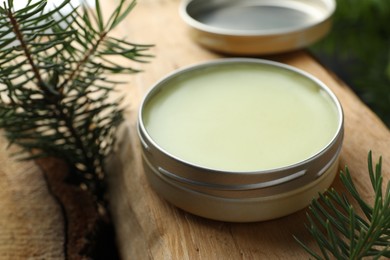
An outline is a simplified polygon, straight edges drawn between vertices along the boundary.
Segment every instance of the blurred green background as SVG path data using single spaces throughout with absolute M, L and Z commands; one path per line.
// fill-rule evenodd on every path
M 319 60 L 333 71 L 354 90 L 367 105 L 390 127 L 390 0 L 336 0 L 337 4 L 337 8 L 334 16 L 332 31 L 325 38 L 315 45 L 310 49 Z

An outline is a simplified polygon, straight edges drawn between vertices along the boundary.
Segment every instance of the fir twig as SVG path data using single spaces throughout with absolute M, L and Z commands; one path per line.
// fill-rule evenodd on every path
M 296 238 L 299 243 L 310 255 L 316 259 L 330 259 L 330 255 L 338 259 L 361 259 L 365 257 L 371 257 L 376 260 L 382 257 L 390 257 L 390 181 L 383 192 L 382 160 L 381 157 L 374 168 L 372 160 L 372 153 L 370 152 L 368 156 L 368 169 L 372 187 L 375 195 L 375 200 L 372 206 L 362 198 L 355 186 L 348 168 L 340 174 L 341 181 L 357 204 L 360 209 L 355 208 L 345 195 L 341 195 L 333 189 L 320 196 L 318 200 L 313 200 L 309 209 L 308 219 L 310 224 L 307 228 L 315 240 L 320 252 L 306 246 L 303 242 Z
M 118 83 L 109 79 L 110 75 L 120 73 L 132 74 L 139 71 L 130 66 L 126 66 L 111 59 L 113 55 L 135 62 L 144 62 L 151 56 L 144 53 L 152 46 L 131 43 L 124 39 L 118 39 L 109 35 L 110 31 L 116 27 L 129 13 L 135 5 L 135 1 L 120 0 L 117 6 L 107 21 L 104 19 L 99 0 L 95 1 L 96 13 L 86 6 L 72 6 L 69 0 L 62 1 L 59 5 L 48 10 L 46 0 L 40 0 L 33 4 L 29 1 L 26 6 L 18 10 L 13 9 L 13 0 L 8 0 L 0 9 L 0 127 L 6 130 L 7 139 L 23 148 L 24 159 L 34 159 L 40 157 L 53 156 L 65 160 L 70 168 L 70 181 L 90 190 L 95 196 L 98 203 L 104 202 L 105 184 L 104 158 L 112 151 L 115 140 L 116 129 L 123 120 L 123 111 L 120 98 L 114 101 L 110 100 L 110 94 Z

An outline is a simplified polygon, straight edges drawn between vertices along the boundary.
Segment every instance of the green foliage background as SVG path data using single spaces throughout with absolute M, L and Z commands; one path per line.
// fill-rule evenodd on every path
M 337 0 L 337 6 L 334 18 L 334 22 L 332 30 L 326 38 L 314 46 L 312 50 L 317 57 L 327 66 L 336 72 L 348 85 L 352 87 L 365 103 L 390 127 L 390 0 Z

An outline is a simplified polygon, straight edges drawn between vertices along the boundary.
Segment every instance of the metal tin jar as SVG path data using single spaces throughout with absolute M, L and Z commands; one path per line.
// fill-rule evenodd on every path
M 343 138 L 343 115 L 340 103 L 328 87 L 309 74 L 288 65 L 260 59 L 233 58 L 208 62 L 181 69 L 167 76 L 154 85 L 146 95 L 140 108 L 138 127 L 145 173 L 149 182 L 156 192 L 171 203 L 184 210 L 203 217 L 217 220 L 235 222 L 249 222 L 267 220 L 287 215 L 306 207 L 311 200 L 330 186 L 338 169 L 338 160 Z M 332 131 L 321 133 L 309 130 L 298 141 L 290 140 L 283 141 L 284 136 L 276 133 L 274 138 L 262 139 L 264 143 L 269 142 L 270 146 L 262 156 L 253 155 L 253 151 L 242 157 L 244 161 L 253 156 L 255 168 L 246 168 L 241 162 L 234 166 L 234 160 L 247 151 L 252 144 L 250 139 L 247 143 L 248 147 L 232 157 L 223 157 L 213 166 L 186 157 L 168 147 L 172 142 L 180 150 L 194 152 L 199 141 L 191 142 L 192 136 L 184 134 L 184 138 L 173 130 L 182 123 L 173 115 L 183 113 L 184 119 L 190 124 L 195 121 L 197 129 L 193 131 L 195 135 L 202 132 L 208 137 L 211 128 L 204 127 L 208 124 L 218 128 L 218 117 L 212 123 L 197 115 L 189 116 L 185 109 L 195 103 L 194 111 L 198 111 L 205 101 L 196 95 L 202 87 L 205 92 L 205 99 L 208 95 L 206 83 L 211 83 L 210 94 L 215 95 L 215 108 L 226 99 L 218 97 L 218 90 L 212 94 L 214 86 L 219 83 L 213 77 L 214 71 L 233 75 L 227 81 L 238 81 L 236 90 L 241 91 L 248 97 L 247 101 L 240 101 L 239 94 L 231 94 L 238 101 L 233 111 L 238 110 L 237 120 L 245 120 L 249 113 L 238 109 L 253 101 L 256 107 L 256 100 L 271 87 L 278 87 L 274 77 L 286 77 L 287 88 L 304 88 L 317 98 L 325 98 L 331 112 L 331 117 L 316 115 L 317 108 L 304 109 L 314 121 L 298 123 L 301 118 L 289 110 L 306 102 L 298 97 L 286 96 L 276 108 L 282 107 L 278 113 L 282 116 L 287 116 L 285 120 L 274 120 L 276 113 L 274 108 L 259 116 L 258 121 L 270 119 L 274 125 L 271 134 L 280 130 L 284 133 L 297 132 L 306 127 L 313 126 L 321 128 L 332 124 Z M 191 81 L 191 77 L 195 77 L 194 83 L 188 87 L 191 92 L 189 101 L 184 101 L 179 109 L 169 110 L 173 117 L 158 114 L 160 108 L 155 104 L 161 97 L 178 94 L 183 90 L 180 84 L 187 80 Z M 246 92 L 244 84 L 245 78 L 234 72 L 247 69 L 255 74 L 271 71 L 273 76 L 266 75 L 264 79 L 269 78 L 271 84 L 259 92 Z M 237 134 L 239 140 L 232 140 L 232 136 L 222 139 L 224 147 L 220 151 L 235 152 L 252 129 L 242 124 L 231 133 Z M 326 133 L 327 137 L 307 156 L 275 166 L 267 165 L 268 161 L 277 161 L 306 149 L 313 140 L 320 140 Z M 274 105 L 281 94 L 275 96 L 268 96 L 261 102 L 269 102 Z M 224 136 L 224 128 L 218 130 L 205 144 L 212 143 L 217 135 Z M 197 152 L 207 154 L 205 159 L 213 161 L 207 147 Z M 256 139 L 263 127 L 260 126 L 250 138 Z M 155 120 L 149 114 L 151 109 L 157 109 Z M 255 79 L 255 87 L 263 85 L 262 80 Z M 159 139 L 159 134 L 166 135 L 166 144 Z M 166 99 L 160 102 L 164 106 L 174 101 Z M 171 120 L 172 125 L 164 128 L 165 120 Z M 291 107 L 282 108 L 284 103 L 292 101 Z M 265 157 L 264 163 L 268 166 L 257 166 L 257 157 L 260 164 Z M 224 120 L 229 121 L 234 112 L 230 112 Z M 309 106 L 316 106 L 309 96 L 308 102 Z M 221 85 L 221 95 L 228 86 Z M 268 110 L 263 107 L 259 104 L 258 110 Z M 253 123 L 253 119 L 248 119 L 248 123 Z M 260 147 L 254 144 L 255 150 Z M 294 84 L 290 86 L 292 80 Z M 214 106 L 209 107 L 214 110 Z
M 191 29 L 190 34 L 194 40 L 203 46 L 215 51 L 231 54 L 246 55 L 258 55 L 279 53 L 299 49 L 308 46 L 323 37 L 331 28 L 331 18 L 336 5 L 334 0 L 242 0 L 192 0 L 182 2 L 180 9 L 181 16 Z

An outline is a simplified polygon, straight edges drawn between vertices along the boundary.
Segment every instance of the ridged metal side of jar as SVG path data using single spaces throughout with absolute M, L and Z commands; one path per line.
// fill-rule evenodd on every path
M 309 74 L 290 66 L 266 60 L 237 58 L 235 59 L 225 59 L 204 63 L 179 70 L 169 75 L 154 85 L 144 98 L 139 113 L 138 130 L 141 144 L 144 167 L 146 175 L 153 188 L 163 197 L 178 207 L 197 215 L 218 220 L 238 222 L 259 221 L 279 217 L 289 214 L 305 207 L 319 192 L 323 192 L 331 183 L 338 169 L 338 161 L 343 139 L 343 113 L 340 103 L 330 89 L 317 79 Z M 316 154 L 308 159 L 285 167 L 267 170 L 248 172 L 234 172 L 214 170 L 198 166 L 171 155 L 160 147 L 147 132 L 143 120 L 143 108 L 148 101 L 152 97 L 172 79 L 183 74 L 210 66 L 218 66 L 222 64 L 234 64 L 237 63 L 259 63 L 292 71 L 303 77 L 308 78 L 314 82 L 330 97 L 337 111 L 338 117 L 338 127 L 337 132 L 329 144 Z

